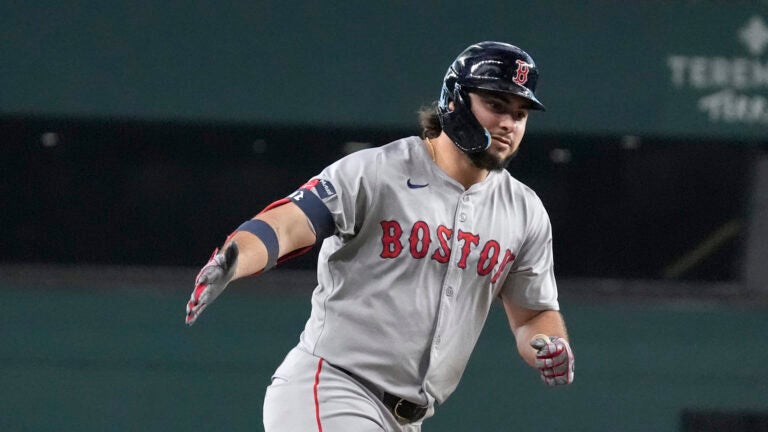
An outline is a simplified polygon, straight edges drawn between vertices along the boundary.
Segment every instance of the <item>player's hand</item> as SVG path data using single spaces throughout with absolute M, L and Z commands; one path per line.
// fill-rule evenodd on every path
M 541 378 L 548 386 L 554 386 L 572 384 L 574 377 L 574 356 L 571 348 L 565 339 L 558 337 L 553 337 L 548 341 L 543 338 L 535 337 L 530 343 L 533 348 L 537 350 L 535 366 L 540 370 Z
M 201 269 L 196 278 L 195 283 L 196 286 L 186 307 L 186 324 L 191 326 L 205 309 L 209 305 L 221 294 L 233 277 L 239 251 L 237 243 L 233 241 L 220 254 L 218 248 L 215 249 L 207 264 Z

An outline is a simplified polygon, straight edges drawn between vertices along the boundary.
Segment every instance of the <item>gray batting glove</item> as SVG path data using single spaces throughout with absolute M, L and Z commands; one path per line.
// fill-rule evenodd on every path
M 232 241 L 221 254 L 218 249 L 215 249 L 207 264 L 201 269 L 196 278 L 195 283 L 196 286 L 186 307 L 186 324 L 191 326 L 205 309 L 209 305 L 221 294 L 233 277 L 239 251 L 237 243 Z
M 552 337 L 549 342 L 543 339 L 535 339 L 531 341 L 531 346 L 537 350 L 535 366 L 540 372 L 542 381 L 549 386 L 554 386 L 571 384 L 574 379 L 575 359 L 571 348 L 565 339 L 558 337 Z

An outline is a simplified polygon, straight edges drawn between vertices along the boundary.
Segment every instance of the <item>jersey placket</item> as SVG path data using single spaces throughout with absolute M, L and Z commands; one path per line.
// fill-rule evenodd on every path
M 452 236 L 450 242 L 451 252 L 446 273 L 441 289 L 441 293 L 435 327 L 433 335 L 430 356 L 430 367 L 439 362 L 440 352 L 442 339 L 446 336 L 447 324 L 452 322 L 452 316 L 456 310 L 455 303 L 460 293 L 463 269 L 458 265 L 462 257 L 462 242 L 458 236 L 458 231 L 472 232 L 468 227 L 472 225 L 471 217 L 471 199 L 466 191 L 459 196 L 455 212 Z M 426 374 L 427 379 L 430 375 L 429 369 Z

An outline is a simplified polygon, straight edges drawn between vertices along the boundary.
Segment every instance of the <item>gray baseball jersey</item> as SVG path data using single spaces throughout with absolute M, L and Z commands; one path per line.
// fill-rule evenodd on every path
M 323 241 L 318 262 L 318 284 L 312 296 L 312 311 L 297 348 L 364 378 L 382 390 L 424 405 L 443 402 L 456 388 L 487 317 L 493 300 L 503 292 L 524 308 L 559 310 L 553 267 L 551 229 L 548 215 L 536 194 L 504 170 L 491 172 L 485 180 L 466 189 L 433 163 L 420 137 L 408 137 L 381 147 L 359 151 L 332 164 L 289 197 L 307 213 Z

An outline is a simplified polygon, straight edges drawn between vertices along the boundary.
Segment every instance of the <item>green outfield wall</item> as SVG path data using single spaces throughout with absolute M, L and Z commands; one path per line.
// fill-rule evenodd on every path
M 482 40 L 506 40 L 522 46 L 534 56 L 541 70 L 538 96 L 549 108 L 547 115 L 537 115 L 530 128 L 537 132 L 662 135 L 724 137 L 749 141 L 764 140 L 768 126 L 768 3 L 761 1 L 590 1 L 548 0 L 534 2 L 482 1 L 469 6 L 465 1 L 421 2 L 372 1 L 368 2 L 267 1 L 213 2 L 116 1 L 112 2 L 33 0 L 0 4 L 0 83 L 0 114 L 137 118 L 166 120 L 241 121 L 264 124 L 402 127 L 411 125 L 415 109 L 438 98 L 442 76 L 453 58 L 470 43 Z
M 256 279 L 236 282 L 192 329 L 183 325 L 183 309 L 189 293 L 180 279 L 163 287 L 148 274 L 146 282 L 132 282 L 116 273 L 103 273 L 101 282 L 85 284 L 73 279 L 2 282 L 0 297 L 0 431 L 261 431 L 263 393 L 272 371 L 296 341 L 309 311 L 309 291 L 292 285 L 311 283 L 311 274 L 296 281 L 282 280 L 280 275 L 265 279 L 260 287 Z M 495 306 L 464 378 L 454 395 L 423 428 L 425 432 L 511 431 L 515 430 L 660 432 L 681 430 L 681 414 L 686 410 L 709 410 L 742 413 L 768 412 L 768 379 L 764 369 L 768 353 L 763 340 L 768 330 L 768 310 L 763 306 L 710 302 L 591 299 L 569 294 L 567 281 L 561 281 L 562 300 L 577 357 L 576 382 L 569 388 L 548 389 L 517 357 L 501 307 Z M 182 279 L 194 277 L 191 269 Z

